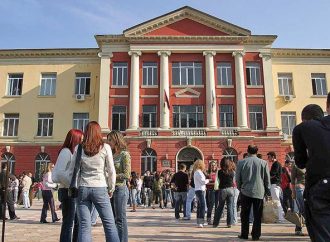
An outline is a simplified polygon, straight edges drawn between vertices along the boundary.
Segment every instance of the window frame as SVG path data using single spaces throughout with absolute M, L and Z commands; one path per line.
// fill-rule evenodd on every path
M 126 130 L 127 128 L 127 106 L 123 105 L 114 105 L 113 104 L 111 112 L 112 111 L 111 115 L 112 119 L 111 126 L 113 131 L 114 130 L 113 126 L 114 120 L 113 116 L 114 114 L 118 114 L 119 115 L 118 120 L 119 121 L 118 126 L 119 127 L 118 131 L 122 132 Z M 121 130 L 121 124 L 120 126 L 121 115 L 125 114 L 123 115 L 125 115 L 125 126 L 123 130 Z M 114 107 L 123 107 L 125 108 L 125 112 L 114 112 Z
M 296 114 L 296 112 L 292 112 L 286 111 L 285 112 L 281 112 L 281 127 L 282 127 L 281 129 L 283 134 L 286 134 L 290 136 L 292 135 L 292 132 L 297 123 Z M 286 120 L 285 120 L 287 125 L 288 133 L 284 132 L 283 118 L 286 118 Z M 293 126 L 290 126 L 290 118 L 294 117 L 292 118 L 294 118 L 294 122 Z
M 157 154 L 155 150 L 150 148 L 146 148 L 141 154 L 141 159 L 140 157 L 141 165 L 141 174 L 144 174 L 146 170 L 149 170 L 151 172 L 157 171 Z M 150 169 L 148 169 L 148 163 L 150 163 Z M 145 168 L 147 169 L 143 171 L 143 168 Z M 144 166 L 142 164 L 143 162 Z
M 156 62 L 143 62 L 142 67 L 142 86 L 146 87 L 148 86 L 157 87 L 158 85 L 158 63 Z M 151 84 L 149 84 L 150 80 L 149 79 L 149 69 L 151 69 Z M 146 81 L 145 79 L 146 76 Z
M 129 79 L 128 70 L 128 62 L 114 62 L 112 65 L 112 86 L 117 87 L 128 87 L 128 77 Z M 119 75 L 119 69 L 121 69 L 121 83 L 120 85 L 118 77 Z M 125 66 L 117 66 L 115 65 L 125 64 Z M 126 80 L 125 77 L 125 72 L 126 74 Z M 116 80 L 116 84 L 115 82 Z
M 37 137 L 51 137 L 53 136 L 54 122 L 54 113 L 38 113 L 38 120 L 37 133 Z M 46 127 L 47 129 L 46 134 L 45 136 L 43 128 L 44 126 L 44 122 L 47 121 L 47 125 Z M 39 117 L 42 115 L 48 115 L 53 117 Z M 39 135 L 39 126 L 41 127 L 40 132 L 41 132 Z M 39 123 L 40 121 L 41 123 L 41 124 Z
M 143 105 L 142 108 L 142 127 L 145 128 L 156 128 L 157 126 L 157 105 Z M 144 115 L 148 115 L 149 117 L 149 123 L 148 121 L 149 125 L 148 126 L 144 126 L 145 122 L 144 124 Z M 145 106 L 146 107 L 154 107 L 155 109 L 155 111 L 144 111 Z M 154 114 L 154 119 L 153 117 Z M 154 126 L 153 124 L 154 122 Z
M 217 68 L 217 85 L 222 86 L 233 86 L 232 66 L 232 63 L 228 62 L 218 62 L 217 65 L 216 70 Z M 222 80 L 222 73 L 225 69 L 225 72 L 226 80 Z M 228 65 L 230 66 L 225 66 Z
M 250 129 L 254 131 L 260 131 L 264 130 L 265 125 L 264 124 L 264 113 L 263 106 L 261 105 L 250 105 L 248 106 L 249 110 L 249 117 Z M 262 123 L 261 124 L 262 128 L 261 129 L 259 128 L 258 130 L 258 119 L 257 115 L 260 114 L 261 114 L 261 119 Z M 261 108 L 261 111 L 255 112 L 257 111 L 250 111 L 250 107 L 251 109 L 252 107 L 256 107 Z M 252 120 L 251 115 L 254 115 L 254 119 L 255 123 L 254 125 L 252 124 Z M 255 127 L 252 127 L 253 125 Z
M 89 113 L 87 112 L 83 113 L 81 112 L 77 113 L 79 112 L 74 112 L 73 115 L 73 127 L 74 129 L 78 129 L 84 132 L 86 126 L 89 121 Z M 82 115 L 85 114 L 87 115 L 87 118 L 75 118 L 75 115 Z
M 23 83 L 24 74 L 22 73 L 9 73 L 8 76 L 7 87 L 7 91 L 6 96 L 14 97 L 18 97 L 22 95 Z M 16 91 L 15 91 L 14 84 L 13 82 L 16 80 L 17 81 L 16 86 Z M 21 76 L 19 77 L 13 77 L 15 76 Z M 16 93 L 15 95 L 14 92 Z
M 80 73 L 75 73 L 75 95 L 90 95 L 91 91 L 91 72 L 78 72 Z M 82 89 L 81 84 L 82 81 L 84 81 L 84 90 L 80 90 Z M 88 89 L 88 93 L 87 91 Z
M 326 96 L 327 94 L 327 89 L 326 74 L 324 73 L 311 73 L 312 88 L 313 96 Z M 321 93 L 318 93 L 317 90 L 318 90 L 317 85 L 318 87 L 317 83 L 321 88 Z M 316 77 L 317 75 L 322 76 L 320 75 L 324 75 L 324 77 Z M 315 88 L 315 93 L 314 91 Z M 314 74 L 314 78 L 313 76 Z M 318 80 L 318 83 L 317 82 Z
M 39 96 L 55 96 L 56 94 L 56 90 L 57 74 L 55 73 L 41 73 L 40 83 Z M 47 93 L 47 82 L 51 81 L 50 88 L 50 94 Z M 42 93 L 43 88 L 43 83 L 46 83 L 46 88 L 44 88 L 44 93 Z M 51 77 L 49 76 L 53 75 L 56 77 Z M 50 77 L 44 77 L 44 75 L 47 76 L 47 75 Z
M 252 87 L 261 87 L 262 85 L 261 70 L 261 66 L 259 62 L 246 62 L 246 79 L 247 86 Z M 252 79 L 252 70 L 254 70 L 254 76 L 259 79 L 253 80 Z M 258 70 L 260 71 L 257 71 Z
M 294 95 L 293 80 L 292 73 L 278 73 L 277 78 L 278 76 L 278 80 L 279 94 L 281 96 Z M 289 90 L 288 91 L 288 93 L 285 93 L 285 90 Z M 286 89 L 285 88 L 286 85 Z
M 19 118 L 19 113 L 4 113 L 3 129 L 2 136 L 5 137 L 16 137 L 18 136 Z M 8 135 L 8 134 L 10 130 L 10 126 L 13 121 L 13 127 L 11 128 L 12 130 L 12 135 Z M 17 117 L 11 117 L 6 118 L 6 115 L 17 115 Z M 5 131 L 7 131 L 6 133 L 5 135 Z
M 174 105 L 173 108 L 173 115 L 172 119 L 173 123 L 173 128 L 203 128 L 204 126 L 204 106 L 202 105 Z M 190 115 L 195 115 L 196 126 L 194 127 L 190 127 L 189 125 Z M 195 108 L 195 112 L 194 113 L 190 112 L 182 112 L 182 108 L 193 107 Z M 186 127 L 182 127 L 182 123 L 183 115 L 186 115 Z M 198 126 L 198 124 L 201 120 L 202 124 L 201 126 Z M 178 127 L 176 124 L 176 119 L 178 119 Z M 199 116 L 203 117 L 201 118 L 203 119 L 199 120 Z M 201 107 L 201 111 L 197 110 Z M 176 109 L 178 109 L 178 112 L 176 112 Z
M 196 61 L 189 62 L 187 61 L 181 61 L 179 62 L 172 62 L 172 85 L 175 86 L 202 86 L 203 84 L 203 69 L 202 62 Z M 200 68 L 200 83 L 196 83 L 196 70 Z M 175 82 L 177 82 L 174 77 L 174 69 L 178 69 L 179 78 L 178 83 Z M 192 70 L 192 76 L 193 84 L 189 83 L 189 70 Z M 187 83 L 183 84 L 182 78 L 184 74 Z M 174 66 L 174 65 L 178 65 L 179 66 Z M 195 65 L 198 64 L 198 66 Z M 184 70 L 185 74 L 183 72 Z M 185 64 L 182 63 L 187 63 Z
M 219 125 L 221 128 L 230 127 L 234 127 L 234 105 L 232 104 L 220 104 L 219 107 Z M 222 107 L 226 106 L 231 107 L 231 112 L 222 112 L 221 109 Z M 227 120 L 228 114 L 231 115 L 232 119 L 231 120 Z M 228 125 L 227 126 L 227 122 L 231 122 L 232 126 Z M 222 114 L 224 114 L 224 119 L 222 119 Z M 226 125 L 221 125 L 224 124 Z M 225 123 L 222 123 L 223 122 Z

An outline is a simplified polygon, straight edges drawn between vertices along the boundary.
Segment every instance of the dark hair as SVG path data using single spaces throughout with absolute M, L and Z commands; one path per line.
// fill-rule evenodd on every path
M 249 145 L 247 149 L 247 152 L 252 155 L 255 154 L 257 154 L 258 150 L 258 147 L 255 145 Z
M 248 157 L 248 153 L 244 153 L 243 155 L 243 159 L 244 158 Z
M 276 159 L 276 155 L 275 152 L 271 151 L 267 153 L 267 156 L 271 156 L 271 157 Z
M 319 105 L 315 104 L 310 104 L 306 106 L 302 109 L 301 116 L 302 121 L 313 120 L 320 120 L 324 117 L 324 113 L 322 109 Z M 329 94 L 328 97 L 329 99 Z
M 83 135 L 83 132 L 81 130 L 75 129 L 71 129 L 67 134 L 64 142 L 60 150 L 60 152 L 63 148 L 67 148 L 72 152 L 70 153 L 74 153 L 74 149 L 80 142 L 81 144 L 81 139 Z
M 157 171 L 154 176 L 156 181 L 159 181 L 160 177 L 160 175 Z
M 101 128 L 99 124 L 95 121 L 91 121 L 86 125 L 86 129 L 84 135 L 84 139 L 82 143 L 82 146 L 84 150 L 84 153 L 88 156 L 93 156 L 97 154 L 104 143 L 102 137 Z
M 224 173 L 228 173 L 233 171 L 234 169 L 234 163 L 231 159 L 227 157 L 223 157 L 221 160 L 220 165 L 221 169 Z
M 258 153 L 257 156 L 259 159 L 262 159 L 262 154 Z
M 185 170 L 186 169 L 186 165 L 182 163 L 180 163 L 178 167 L 179 170 Z

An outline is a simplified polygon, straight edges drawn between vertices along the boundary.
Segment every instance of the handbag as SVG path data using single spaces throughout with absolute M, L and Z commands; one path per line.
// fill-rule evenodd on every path
M 277 204 L 271 199 L 266 199 L 264 202 L 263 206 L 262 221 L 262 222 L 267 224 L 270 223 L 276 223 L 274 222 L 278 221 L 278 211 Z
M 71 198 L 77 198 L 78 196 L 78 181 L 80 173 L 81 163 L 82 150 L 82 146 L 80 143 L 78 146 L 77 152 L 74 169 L 70 185 L 68 191 L 68 196 Z
M 304 217 L 298 212 L 296 211 L 299 211 L 297 204 L 296 199 L 294 199 L 294 209 L 291 209 L 287 211 L 284 217 L 285 217 L 285 219 L 299 227 L 302 227 L 304 223 Z

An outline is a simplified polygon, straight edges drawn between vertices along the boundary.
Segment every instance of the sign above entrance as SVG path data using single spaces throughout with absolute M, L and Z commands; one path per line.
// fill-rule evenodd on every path
M 161 161 L 162 167 L 171 167 L 171 160 L 163 160 Z

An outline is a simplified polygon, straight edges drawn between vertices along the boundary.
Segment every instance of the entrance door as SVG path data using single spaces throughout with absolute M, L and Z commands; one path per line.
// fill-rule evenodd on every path
M 177 156 L 177 165 L 176 170 L 178 170 L 179 163 L 180 164 L 184 164 L 186 165 L 186 169 L 189 170 L 191 166 L 192 166 L 195 159 L 203 159 L 201 153 L 196 149 L 191 147 L 187 147 L 187 148 L 182 149 Z

